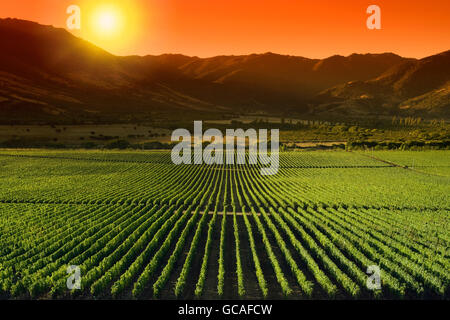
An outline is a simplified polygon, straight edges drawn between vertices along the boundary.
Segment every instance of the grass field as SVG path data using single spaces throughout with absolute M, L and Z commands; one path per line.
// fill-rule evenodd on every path
M 260 176 L 259 165 L 172 165 L 169 152 L 107 151 L 1 150 L 0 156 L 0 298 L 164 298 L 290 298 L 294 299 L 449 298 L 450 264 L 450 151 L 403 152 L 399 151 L 352 152 L 334 151 L 284 152 L 280 154 L 280 169 L 276 176 Z M 66 285 L 68 265 L 80 266 L 82 290 L 69 291 Z M 376 265 L 381 269 L 382 290 L 367 290 L 367 266 Z

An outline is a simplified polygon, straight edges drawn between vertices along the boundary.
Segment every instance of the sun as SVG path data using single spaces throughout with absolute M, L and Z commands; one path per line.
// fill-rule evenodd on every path
M 99 29 L 103 32 L 114 32 L 117 28 L 117 16 L 115 12 L 103 12 L 99 14 L 98 19 L 98 25 Z
M 136 0 L 81 0 L 80 6 L 82 10 L 82 26 L 80 31 L 77 35 L 86 40 L 112 53 L 117 54 L 128 53 L 133 51 L 133 47 L 144 32 L 142 27 L 143 21 L 143 16 L 142 4 Z M 149 20 L 149 14 L 145 13 L 146 19 Z
M 123 19 L 124 21 L 123 13 L 120 9 L 115 7 L 111 5 L 112 6 L 102 6 L 97 9 L 92 16 L 93 22 L 93 28 L 96 33 L 100 36 L 109 37 L 113 37 L 117 35 L 122 32 L 123 26 Z

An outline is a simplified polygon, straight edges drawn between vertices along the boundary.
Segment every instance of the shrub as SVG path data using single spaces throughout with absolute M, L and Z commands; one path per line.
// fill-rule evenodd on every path
M 130 144 L 128 141 L 124 140 L 117 140 L 110 143 L 105 146 L 106 149 L 126 149 L 132 146 Z
M 81 143 L 81 148 L 88 149 L 93 149 L 97 147 L 97 145 L 93 142 L 86 142 L 82 144 Z

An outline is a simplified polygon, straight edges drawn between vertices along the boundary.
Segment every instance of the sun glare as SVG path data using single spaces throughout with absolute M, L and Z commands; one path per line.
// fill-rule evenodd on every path
M 117 25 L 117 18 L 115 13 L 113 12 L 103 12 L 99 15 L 98 20 L 99 29 L 102 31 L 108 32 L 112 32 L 116 29 Z
M 142 33 L 142 11 L 137 0 L 98 0 L 94 1 L 90 0 L 84 0 L 80 6 L 82 9 L 82 20 L 87 22 L 83 23 L 79 34 L 78 35 L 100 47 L 115 54 L 120 54 L 123 52 L 129 52 Z
M 94 31 L 102 36 L 107 36 L 111 37 L 115 36 L 122 31 L 123 25 L 123 20 L 122 13 L 119 8 L 111 7 L 99 7 L 96 11 L 93 16 Z

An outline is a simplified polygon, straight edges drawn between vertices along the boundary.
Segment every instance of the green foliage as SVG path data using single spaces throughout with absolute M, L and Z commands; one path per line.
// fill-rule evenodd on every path
M 448 249 L 450 244 L 449 215 L 450 172 L 449 151 L 378 151 L 370 149 L 362 151 L 281 152 L 279 173 L 273 176 L 260 176 L 261 163 L 254 165 L 172 165 L 169 151 L 72 151 L 48 150 L 0 151 L 0 293 L 8 297 L 29 298 L 53 298 L 81 297 L 110 298 L 186 297 L 209 298 L 233 296 L 245 298 L 251 295 L 270 298 L 281 296 L 316 298 L 448 298 L 450 283 Z M 382 290 L 371 291 L 366 288 L 367 268 L 375 264 L 382 269 Z M 81 271 L 81 290 L 68 291 L 66 284 L 68 265 L 78 265 Z M 247 281 L 256 277 L 256 289 Z
M 117 140 L 112 142 L 111 142 L 105 145 L 105 148 L 108 149 L 126 149 L 131 147 L 131 143 L 125 140 Z

